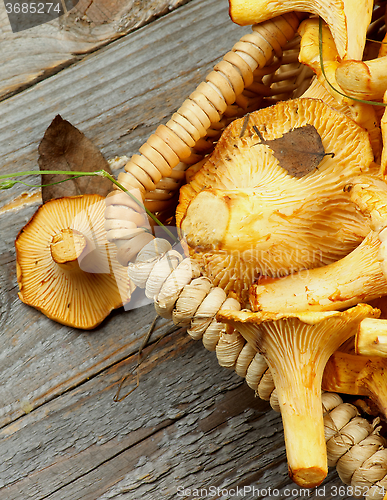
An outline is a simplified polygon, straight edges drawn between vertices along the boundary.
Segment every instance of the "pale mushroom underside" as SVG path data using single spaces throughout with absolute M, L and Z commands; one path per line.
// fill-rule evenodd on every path
M 278 277 L 305 268 L 319 267 L 337 260 L 355 248 L 369 231 L 369 221 L 356 208 L 343 188 L 351 178 L 364 172 L 374 172 L 373 156 L 368 134 L 352 120 L 315 99 L 300 99 L 290 102 L 281 102 L 274 106 L 252 113 L 243 136 L 239 138 L 244 119 L 235 120 L 224 132 L 214 152 L 190 182 L 181 188 L 179 204 L 176 213 L 177 225 L 189 246 L 191 258 L 199 263 L 216 286 L 224 287 L 227 292 L 233 290 L 244 300 L 251 284 L 261 276 Z M 271 140 L 282 136 L 293 129 L 312 124 L 321 137 L 325 152 L 333 154 L 323 157 L 319 165 L 300 178 L 294 177 L 281 167 L 272 150 L 267 144 L 262 144 L 253 127 L 257 127 L 265 140 Z

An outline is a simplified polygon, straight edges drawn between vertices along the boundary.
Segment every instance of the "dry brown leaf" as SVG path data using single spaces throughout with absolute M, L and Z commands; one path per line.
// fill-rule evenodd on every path
M 325 153 L 321 138 L 316 129 L 313 125 L 308 125 L 290 130 L 281 137 L 273 140 L 265 140 L 257 127 L 253 127 L 261 141 L 257 145 L 262 144 L 266 145 L 272 150 L 275 157 L 278 160 L 281 167 L 288 171 L 289 174 L 299 178 L 304 176 L 317 168 L 324 156 L 331 153 Z
M 39 146 L 39 158 L 38 162 L 40 170 L 56 170 L 90 172 L 103 169 L 111 173 L 110 167 L 97 147 L 80 131 L 58 114 L 47 129 Z M 86 176 L 58 184 L 42 187 L 42 194 L 43 203 L 49 200 L 66 196 L 72 196 L 84 194 L 98 194 L 105 197 L 112 188 L 112 184 L 107 178 Z M 60 181 L 69 177 L 65 175 L 46 174 L 41 176 L 43 185 Z

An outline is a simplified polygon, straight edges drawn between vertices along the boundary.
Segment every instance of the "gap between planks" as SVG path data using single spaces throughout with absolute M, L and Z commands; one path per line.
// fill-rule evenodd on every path
M 252 404 L 258 411 L 256 418 L 266 417 L 267 404 L 258 399 L 254 399 L 254 394 L 235 373 L 219 368 L 213 356 L 203 357 L 202 346 L 192 342 L 189 338 L 173 333 L 171 339 L 164 340 L 158 349 L 143 369 L 143 383 L 137 392 L 123 404 L 114 405 L 109 409 L 108 400 L 115 390 L 122 373 L 135 363 L 133 359 L 125 362 L 88 381 L 82 388 L 73 390 L 58 400 L 52 401 L 46 405 L 47 409 L 41 408 L 24 417 L 26 427 L 22 429 L 14 424 L 0 433 L 3 456 L 7 456 L 7 450 L 3 448 L 9 439 L 18 441 L 18 435 L 22 430 L 23 439 L 20 452 L 24 457 L 29 445 L 26 441 L 26 431 L 32 437 L 32 443 L 40 443 L 41 438 L 48 440 L 46 444 L 41 443 L 41 451 L 49 454 L 53 463 L 49 465 L 43 455 L 41 459 L 46 466 L 37 470 L 24 479 L 20 478 L 15 485 L 2 489 L 7 499 L 16 498 L 30 490 L 32 484 L 36 483 L 36 488 L 48 489 L 50 493 L 41 491 L 36 498 L 41 498 L 52 493 L 52 488 L 62 489 L 100 467 L 135 446 L 139 446 L 149 438 L 148 443 L 152 442 L 150 436 L 162 429 L 173 426 L 179 421 L 187 417 L 188 421 L 180 427 L 190 429 L 189 419 L 194 417 L 195 421 L 201 416 L 199 431 L 205 435 L 214 433 L 216 429 L 230 419 L 235 418 Z M 109 411 L 110 419 L 118 419 L 113 425 L 108 424 L 109 420 L 103 424 L 111 426 L 113 434 L 110 438 L 105 435 L 101 445 L 90 440 L 85 450 L 62 455 L 52 456 L 49 449 L 58 445 L 51 443 L 50 435 L 44 438 L 37 429 L 44 428 L 46 420 L 54 429 L 56 438 L 60 443 L 61 437 L 55 423 L 54 415 L 58 422 L 63 422 L 64 416 L 71 411 L 72 433 L 77 425 L 79 414 L 90 420 L 91 429 L 98 435 L 104 427 L 98 430 L 99 422 L 92 414 Z M 125 429 L 126 425 L 122 420 L 125 410 L 140 404 L 144 409 L 138 408 L 140 420 L 148 419 L 148 424 L 135 425 L 129 433 Z M 152 377 L 167 376 L 167 381 L 170 376 L 176 377 L 176 381 L 169 379 L 168 391 L 163 394 L 158 388 L 152 389 Z M 182 394 L 189 388 L 196 394 L 193 399 Z M 203 366 L 197 375 L 194 370 L 197 365 L 196 360 Z M 216 401 L 227 398 L 228 404 L 217 405 Z M 158 408 L 164 408 L 161 417 L 156 417 Z M 269 417 L 278 421 L 278 415 L 269 413 Z M 205 378 L 201 375 L 206 365 L 207 369 Z M 234 398 L 241 390 L 245 395 Z M 176 363 L 179 368 L 180 374 L 175 373 Z M 101 411 L 96 407 L 96 403 L 102 406 Z M 66 435 L 66 430 L 62 429 L 60 433 Z M 83 432 L 88 432 L 86 423 Z M 145 394 L 147 401 L 141 401 Z M 163 386 L 163 382 L 159 379 L 159 385 Z M 117 447 L 122 447 L 118 454 Z M 59 481 L 59 488 L 54 485 Z M 179 357 L 183 356 L 182 364 Z M 139 457 L 143 453 L 139 450 Z M 172 359 L 175 369 L 171 364 Z M 175 392 L 174 397 L 169 397 Z
M 0 101 L 24 91 L 37 83 L 59 72 L 80 60 L 86 55 L 96 51 L 108 45 L 113 41 L 146 25 L 155 19 L 159 18 L 191 1 L 189 0 L 148 0 L 140 2 L 112 0 L 96 0 L 86 1 L 80 0 L 72 11 L 59 18 L 44 24 L 26 30 L 13 33 L 6 13 L 5 2 L 0 4 L 0 40 L 2 48 L 0 59 L 2 70 L 0 78 Z

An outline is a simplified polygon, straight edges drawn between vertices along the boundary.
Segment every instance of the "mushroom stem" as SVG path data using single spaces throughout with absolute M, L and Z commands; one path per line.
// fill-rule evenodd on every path
M 387 321 L 383 319 L 375 319 L 367 318 L 361 322 L 356 338 L 356 352 L 364 356 L 378 356 L 387 357 Z
M 379 358 L 355 355 L 344 352 L 336 351 L 330 358 L 325 368 L 322 383 L 322 389 L 328 391 L 354 395 L 359 395 L 368 396 L 377 406 L 379 410 L 383 415 L 387 416 L 387 386 L 386 382 L 387 364 L 387 360 Z M 365 318 L 367 320 L 373 318 Z
M 312 385 L 305 390 L 302 380 L 295 381 L 288 381 L 293 388 L 298 385 L 297 393 L 304 393 L 304 397 L 288 403 L 288 397 L 289 387 L 276 387 L 282 415 L 290 478 L 301 487 L 314 487 L 320 485 L 327 473 L 327 461 L 325 440 L 322 432 L 316 432 L 316 428 L 319 429 L 323 428 L 323 420 L 321 406 L 321 386 L 315 379 Z
M 381 244 L 375 232 L 371 232 L 355 250 L 342 259 L 326 266 L 309 270 L 304 270 L 289 276 L 277 279 L 264 285 L 253 285 L 250 292 L 250 300 L 253 311 L 280 311 L 284 312 L 297 311 L 317 311 L 340 310 L 354 305 L 360 302 L 368 301 L 387 294 L 387 281 L 378 260 L 378 254 Z
M 386 383 L 387 365 L 387 359 L 377 358 L 368 362 L 365 367 L 359 375 L 357 382 L 357 384 L 361 390 L 369 392 L 370 398 L 377 406 L 380 412 L 387 418 L 387 387 Z
M 362 371 L 369 359 L 364 356 L 358 356 L 344 352 L 336 351 L 329 359 L 325 368 L 322 381 L 322 389 L 325 391 L 356 395 L 368 395 L 368 393 L 364 393 L 357 385 L 357 380 L 361 371 Z
M 51 242 L 50 247 L 51 254 L 53 259 L 62 269 L 70 271 L 75 270 L 79 270 L 80 268 L 78 260 L 85 251 L 88 245 L 88 242 L 85 236 L 80 232 L 76 230 L 68 228 L 64 228 L 54 235 Z
M 306 313 L 283 315 L 278 314 L 225 311 L 220 311 L 217 316 L 218 320 L 228 323 L 240 332 L 249 343 L 264 356 L 270 368 L 278 395 L 284 429 L 285 440 L 290 477 L 301 487 L 313 487 L 319 485 L 327 475 L 327 461 L 321 400 L 321 386 L 323 371 L 329 358 L 343 342 L 350 338 L 362 319 L 369 316 L 378 316 L 379 311 L 368 305 L 361 304 L 344 312 Z

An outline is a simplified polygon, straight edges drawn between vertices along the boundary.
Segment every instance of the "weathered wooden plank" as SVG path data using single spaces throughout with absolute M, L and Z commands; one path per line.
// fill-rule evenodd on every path
M 7 382 L 0 386 L 0 425 L 2 426 L 61 394 L 97 373 L 137 351 L 146 332 L 155 315 L 153 305 L 125 313 L 122 309 L 114 312 L 98 328 L 91 332 L 84 332 L 60 325 L 48 319 L 37 311 L 22 304 L 16 296 L 17 290 L 14 285 L 8 292 L 7 305 L 2 321 L 0 337 L 2 348 L 0 355 L 1 368 L 0 373 L 1 379 Z M 157 331 L 157 337 L 169 329 L 169 325 Z
M 50 402 L 3 429 L 0 433 L 3 462 L 1 466 L 1 478 L 7 476 L 9 481 L 19 481 L 38 470 L 52 478 L 57 477 L 56 482 L 42 480 L 39 484 L 44 488 L 54 488 L 58 484 L 69 482 L 100 465 L 120 451 L 130 447 L 156 432 L 155 428 L 165 421 L 167 426 L 172 420 L 179 420 L 202 401 L 204 406 L 211 406 L 214 402 L 213 398 L 228 387 L 235 387 L 235 380 L 228 382 L 229 377 L 236 377 L 227 371 L 225 380 L 215 363 L 214 354 L 202 359 L 202 347 L 187 341 L 187 336 L 174 335 L 158 349 L 149 361 L 145 361 L 141 368 L 141 383 L 139 388 L 122 403 L 114 404 L 112 400 L 117 388 L 117 382 L 135 366 L 136 359 L 132 358 L 91 379 L 81 386 Z M 27 457 L 31 459 L 25 468 L 20 467 L 20 462 Z M 194 371 L 181 370 L 187 362 Z M 35 454 L 37 443 L 41 445 L 39 453 Z M 15 490 L 21 495 L 20 483 Z M 6 489 L 7 498 L 11 498 L 10 491 Z M 195 376 L 196 368 L 200 374 Z M 207 373 L 214 374 L 208 378 Z M 31 476 L 26 484 L 30 484 Z M 12 456 L 12 461 L 6 460 Z
M 228 487 L 256 484 L 258 488 L 277 487 L 285 498 L 306 498 L 297 493 L 285 494 L 288 479 L 279 416 L 268 410 L 268 405 L 256 399 L 235 374 L 218 367 L 214 354 L 206 352 L 200 343 L 187 342 L 187 336 L 173 334 L 169 344 L 165 342 L 141 368 L 141 387 L 119 405 L 112 402 L 119 381 L 135 364 L 134 355 L 154 314 L 152 306 L 128 312 L 117 311 L 95 332 L 82 332 L 58 325 L 18 301 L 15 275 L 13 241 L 18 230 L 36 208 L 32 205 L 24 209 L 0 215 L 0 284 L 5 303 L 4 314 L 0 309 L 0 377 L 1 424 L 0 437 L 0 498 L 71 499 L 119 498 L 133 499 L 177 498 L 177 487 L 213 486 Z M 161 121 L 165 120 L 244 31 L 229 23 L 226 0 L 194 0 L 183 8 L 89 56 L 73 66 L 0 104 L 0 163 L 2 173 L 14 169 L 36 168 L 37 144 L 54 115 L 59 112 L 88 135 L 109 158 L 117 154 L 130 154 L 138 148 Z M 25 189 L 0 193 L 0 203 L 5 203 Z M 334 473 L 327 484 L 341 484 Z M 323 498 L 335 498 L 329 493 Z
M 78 60 L 84 55 L 146 24 L 152 20 L 173 10 L 190 0 L 141 0 L 140 2 L 111 0 L 80 0 L 74 9 L 59 18 L 44 24 L 22 31 L 13 33 L 11 29 L 6 11 L 5 3 L 0 2 L 0 62 L 2 69 L 0 77 L 0 99 L 18 92 L 51 75 Z
M 229 21 L 225 0 L 220 12 L 220 1 L 202 1 L 192 3 L 164 18 L 92 55 L 76 65 L 20 94 L 0 103 L 0 155 L 1 173 L 25 169 L 36 169 L 37 146 L 46 128 L 55 114 L 59 112 L 82 130 L 102 148 L 106 156 L 114 156 L 116 148 L 129 154 L 138 148 L 159 122 L 175 110 L 179 99 L 183 100 L 210 68 L 214 60 L 220 57 L 242 32 Z M 0 255 L 12 256 L 1 269 L 8 297 L 8 317 L 4 320 L 0 338 L 2 345 L 0 375 L 8 383 L 0 388 L 0 421 L 2 425 L 23 414 L 25 408 L 34 408 L 97 372 L 138 349 L 139 342 L 153 316 L 151 307 L 145 315 L 135 312 L 128 318 L 120 312 L 114 314 L 95 332 L 83 334 L 49 320 L 36 311 L 20 303 L 17 297 L 13 242 L 17 234 L 36 209 L 35 204 L 21 210 L 0 214 Z M 0 202 L 5 203 L 26 188 L 0 192 Z M 221 33 L 225 33 L 224 40 L 216 46 L 215 41 Z M 135 138 L 127 135 L 128 126 L 135 129 Z M 207 50 L 210 43 L 215 52 Z
M 279 488 L 285 498 L 297 498 L 297 495 L 284 494 L 285 487 L 298 490 L 287 477 L 281 422 L 279 415 L 270 410 L 268 404 L 254 397 L 253 392 L 232 372 L 218 367 L 213 353 L 205 352 L 199 342 L 189 341 L 187 336 L 180 333 L 172 335 L 162 343 L 142 366 L 139 388 L 121 403 L 112 403 L 119 379 L 136 365 L 133 357 L 107 370 L 78 387 L 14 422 L 0 431 L 0 477 L 4 485 L 0 490 L 0 497 L 9 500 L 20 498 L 82 500 L 122 498 L 154 500 L 159 494 L 168 499 L 177 498 L 178 488 L 191 489 L 201 487 L 235 488 L 255 484 L 257 488 Z M 329 487 L 340 483 L 336 479 L 328 478 Z M 193 498 L 186 493 L 182 498 Z M 220 494 L 210 498 L 221 498 Z
M 75 65 L 48 79 L 21 94 L 0 103 L 0 159 L 1 171 L 37 169 L 37 146 L 45 130 L 55 115 L 59 113 L 93 140 L 108 159 L 117 155 L 125 154 L 129 156 L 139 148 L 160 122 L 165 121 L 211 69 L 214 64 L 248 28 L 241 29 L 229 20 L 226 0 L 202 0 L 189 3 L 183 11 L 179 9 L 171 14 L 87 57 Z M 22 193 L 21 189 L 1 193 L 1 201 L 6 202 L 16 193 Z

